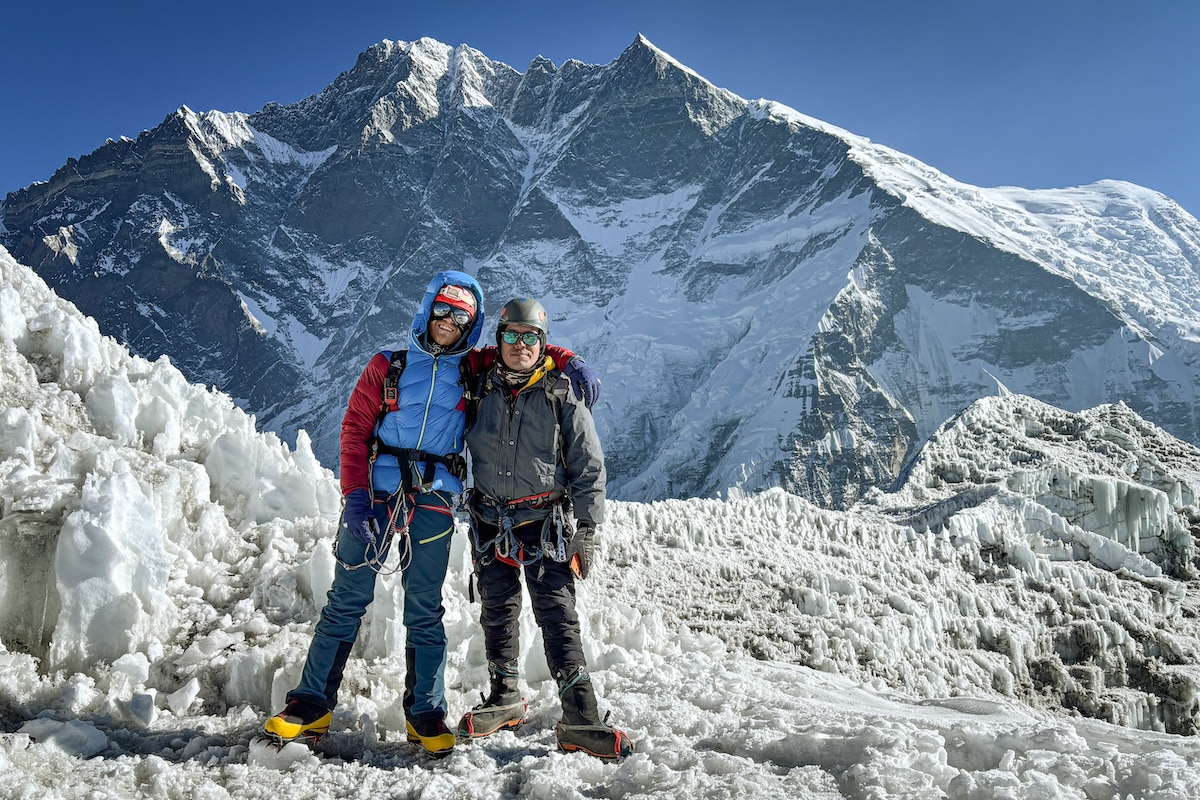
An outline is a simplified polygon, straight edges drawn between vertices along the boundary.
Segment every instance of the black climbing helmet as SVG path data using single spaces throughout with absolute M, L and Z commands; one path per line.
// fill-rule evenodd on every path
M 536 300 L 528 298 L 517 298 L 509 301 L 501 310 L 496 330 L 497 344 L 499 344 L 501 333 L 510 325 L 521 325 L 531 327 L 539 331 L 544 342 L 548 334 L 548 315 L 543 306 Z

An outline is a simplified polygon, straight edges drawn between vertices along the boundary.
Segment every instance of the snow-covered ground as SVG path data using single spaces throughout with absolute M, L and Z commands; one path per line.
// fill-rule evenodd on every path
M 579 591 L 588 653 L 604 710 L 637 741 L 638 753 L 616 765 L 553 750 L 557 702 L 528 608 L 522 620 L 528 722 L 516 731 L 462 746 L 443 760 L 430 760 L 403 741 L 400 583 L 383 577 L 348 671 L 332 732 L 313 752 L 294 744 L 277 753 L 252 745 L 252 734 L 294 683 L 332 571 L 331 542 L 339 502 L 335 480 L 312 456 L 304 435 L 293 452 L 222 395 L 187 383 L 169 362 L 135 359 L 0 249 L 0 797 L 91 798 L 147 796 L 181 798 L 420 797 L 1183 798 L 1200 796 L 1200 609 L 1195 532 L 1199 527 L 1200 454 L 1116 405 L 1072 415 L 1019 396 L 983 400 L 943 427 L 896 494 L 875 494 L 849 513 L 823 511 L 785 492 L 644 504 L 616 503 L 600 534 L 601 565 Z M 460 531 L 445 595 L 452 647 L 447 676 L 452 717 L 476 703 L 485 678 L 482 644 L 466 587 L 468 564 Z

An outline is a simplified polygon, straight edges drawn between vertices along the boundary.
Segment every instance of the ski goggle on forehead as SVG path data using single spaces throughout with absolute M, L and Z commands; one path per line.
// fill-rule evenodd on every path
M 443 302 L 437 302 L 432 305 L 431 310 L 431 319 L 438 319 L 446 317 L 450 317 L 452 322 L 461 328 L 465 328 L 473 318 L 471 314 L 464 310 Z
M 529 332 L 519 333 L 515 331 L 506 330 L 501 332 L 502 341 L 506 344 L 511 345 L 515 345 L 519 341 L 527 347 L 532 348 L 540 342 L 541 338 L 541 334 L 537 332 Z

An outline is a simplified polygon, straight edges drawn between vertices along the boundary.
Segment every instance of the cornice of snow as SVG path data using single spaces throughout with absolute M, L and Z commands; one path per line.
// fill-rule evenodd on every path
M 1192 321 L 1200 317 L 1200 278 L 1191 265 L 1200 261 L 1200 223 L 1175 202 L 1161 193 L 1123 181 L 1105 180 L 1085 186 L 1060 189 L 986 188 L 960 182 L 915 158 L 775 102 L 760 100 L 750 103 L 751 113 L 828 133 L 849 144 L 849 156 L 884 191 L 933 222 L 987 242 L 1069 280 L 1110 307 L 1121 318 L 1150 338 L 1176 335 L 1190 341 L 1200 341 L 1200 328 Z

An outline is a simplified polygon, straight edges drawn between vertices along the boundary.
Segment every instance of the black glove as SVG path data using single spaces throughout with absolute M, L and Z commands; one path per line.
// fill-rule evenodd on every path
M 590 569 L 594 561 L 595 551 L 594 536 L 595 528 L 593 524 L 579 521 L 575 534 L 568 545 L 568 563 L 573 573 L 580 579 L 586 579 L 590 573 Z

